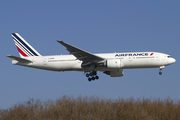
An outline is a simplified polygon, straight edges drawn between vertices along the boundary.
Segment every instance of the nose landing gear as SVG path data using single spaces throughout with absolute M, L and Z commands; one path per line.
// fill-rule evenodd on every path
M 94 80 L 97 79 L 98 81 L 99 77 L 97 76 L 97 72 L 95 71 L 93 71 L 89 73 L 86 73 L 86 77 L 88 77 L 88 81 Z M 91 76 L 91 77 L 90 78 L 90 76 Z
M 160 66 L 159 75 L 162 75 L 162 69 L 166 68 L 164 67 L 166 66 Z

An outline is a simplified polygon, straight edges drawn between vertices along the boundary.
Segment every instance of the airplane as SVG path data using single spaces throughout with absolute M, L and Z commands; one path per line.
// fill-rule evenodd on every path
M 111 53 L 93 54 L 71 45 L 65 42 L 57 40 L 60 44 L 66 47 L 67 51 L 69 51 L 70 55 L 59 55 L 43 56 L 36 51 L 30 44 L 17 33 L 11 33 L 12 36 L 18 51 L 21 57 L 17 57 L 12 55 L 8 55 L 6 56 L 12 59 L 12 64 L 17 65 L 29 67 L 46 70 L 55 71 L 83 71 L 85 75 L 88 79 L 88 81 L 97 80 L 99 79 L 99 76 L 97 75 L 97 71 L 100 71 L 112 77 L 122 77 L 124 73 L 123 74 L 123 69 L 145 68 L 159 68 L 159 75 L 163 74 L 162 73 L 162 68 L 163 70 L 166 66 L 171 64 L 175 62 L 176 60 L 172 57 L 170 55 L 158 52 L 137 52 L 115 53 Z

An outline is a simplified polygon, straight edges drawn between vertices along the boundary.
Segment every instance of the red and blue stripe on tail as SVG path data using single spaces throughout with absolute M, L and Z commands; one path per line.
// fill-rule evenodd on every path
M 12 36 L 16 46 L 21 57 L 29 57 L 38 56 L 42 56 L 28 43 L 17 33 L 12 33 Z

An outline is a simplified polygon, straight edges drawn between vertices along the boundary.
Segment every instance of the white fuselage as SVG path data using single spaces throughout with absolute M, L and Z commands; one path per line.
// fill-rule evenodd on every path
M 175 59 L 168 55 L 163 53 L 155 52 L 132 52 L 130 53 L 114 53 L 100 54 L 96 54 L 94 55 L 99 56 L 106 59 L 116 59 L 121 62 L 120 63 L 120 69 L 124 69 L 143 68 L 152 68 L 170 65 L 171 64 L 175 62 Z M 29 57 L 25 58 L 32 61 L 31 63 L 25 63 L 19 62 L 15 60 L 12 61 L 13 64 L 25 66 L 30 67 L 47 70 L 56 71 L 84 71 L 84 69 L 82 67 L 82 61 L 78 60 L 75 56 L 71 55 L 57 55 L 53 56 L 43 56 Z M 93 69 L 96 71 L 110 71 L 114 70 L 119 69 L 119 68 L 108 68 L 105 66 L 100 66 Z

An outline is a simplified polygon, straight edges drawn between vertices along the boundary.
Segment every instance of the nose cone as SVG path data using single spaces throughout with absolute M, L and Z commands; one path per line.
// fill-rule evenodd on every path
M 168 58 L 168 61 L 167 61 L 169 65 L 175 63 L 177 61 L 173 58 Z
M 170 58 L 168 61 L 169 64 L 171 64 L 177 61 L 173 58 Z
M 173 57 L 172 59 L 172 63 L 175 63 L 176 61 Z

